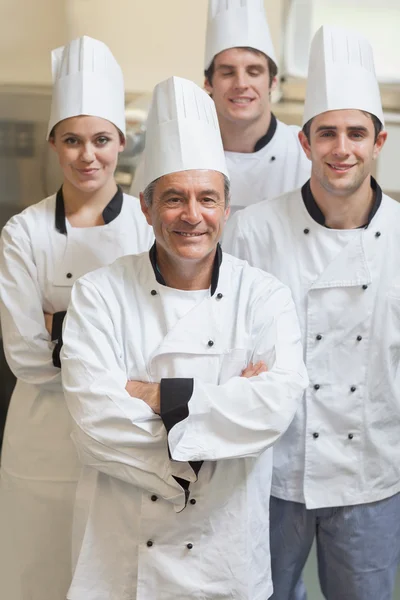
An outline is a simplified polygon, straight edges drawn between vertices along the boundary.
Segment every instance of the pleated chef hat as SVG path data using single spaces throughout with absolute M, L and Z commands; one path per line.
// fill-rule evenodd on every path
M 82 115 L 89 115 L 103 118 L 111 122 L 125 135 L 124 84 L 122 71 L 108 47 L 103 42 L 84 36 L 52 51 L 52 59 L 53 89 L 51 112 L 48 128 L 47 139 L 55 124 L 67 118 Z
M 214 102 L 203 90 L 191 81 L 177 77 L 172 77 L 156 85 L 153 94 L 147 122 L 146 145 L 144 157 L 144 189 L 152 182 L 163 175 L 186 170 L 213 170 L 218 171 L 228 176 L 221 136 Z
M 303 125 L 312 118 L 327 111 L 346 109 L 356 109 L 368 112 L 374 115 L 384 124 L 384 120 L 379 88 L 375 73 L 373 51 L 368 41 L 357 33 L 330 26 L 323 26 L 316 32 L 311 45 L 305 104 L 303 118 Z
M 251 47 L 264 53 L 277 65 L 275 54 L 268 24 L 265 13 L 263 0 L 209 0 L 205 56 L 205 70 L 209 67 L 217 54 L 225 50 L 236 47 Z

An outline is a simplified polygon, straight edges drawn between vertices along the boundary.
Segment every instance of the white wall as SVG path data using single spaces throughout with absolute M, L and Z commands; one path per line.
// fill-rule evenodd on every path
M 127 90 L 131 92 L 150 92 L 157 82 L 173 74 L 189 78 L 201 84 L 203 77 L 203 58 L 208 0 L 31 0 L 0 0 L 0 83 L 39 84 L 50 84 L 50 51 L 66 41 L 84 34 L 100 39 L 109 45 L 123 69 Z M 277 50 L 280 42 L 281 10 L 282 0 L 265 0 L 269 22 Z
M 48 84 L 50 80 L 50 50 L 64 43 L 68 38 L 66 29 L 65 8 L 65 0 L 0 0 L 0 83 L 17 84 Z

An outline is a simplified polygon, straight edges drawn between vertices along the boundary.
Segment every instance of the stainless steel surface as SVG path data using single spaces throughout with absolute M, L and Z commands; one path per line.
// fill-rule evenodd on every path
M 10 86 L 0 87 L 0 229 L 10 216 L 44 197 L 43 162 L 43 155 L 45 151 L 46 122 L 48 117 L 50 102 L 50 96 L 49 91 L 33 88 L 27 89 Z

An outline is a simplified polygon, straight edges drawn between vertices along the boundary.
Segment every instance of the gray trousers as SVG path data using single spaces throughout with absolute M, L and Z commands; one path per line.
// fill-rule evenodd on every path
M 303 504 L 271 498 L 270 513 L 271 556 L 274 593 L 271 600 L 307 600 L 307 594 L 302 578 L 302 572 L 314 540 L 316 541 L 319 579 L 322 592 L 326 600 L 392 600 L 397 570 L 400 562 L 400 493 L 390 498 L 377 502 L 356 506 L 307 510 Z

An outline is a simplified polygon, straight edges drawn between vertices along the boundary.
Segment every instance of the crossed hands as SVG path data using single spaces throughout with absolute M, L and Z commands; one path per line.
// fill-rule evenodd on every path
M 156 414 L 160 414 L 160 385 L 157 383 L 148 383 L 132 380 L 134 381 L 128 381 L 125 387 L 131 397 L 139 398 L 145 402 Z M 240 377 L 249 378 L 260 375 L 262 373 L 267 372 L 267 367 L 263 361 L 260 361 L 254 364 L 250 363 L 242 372 Z

